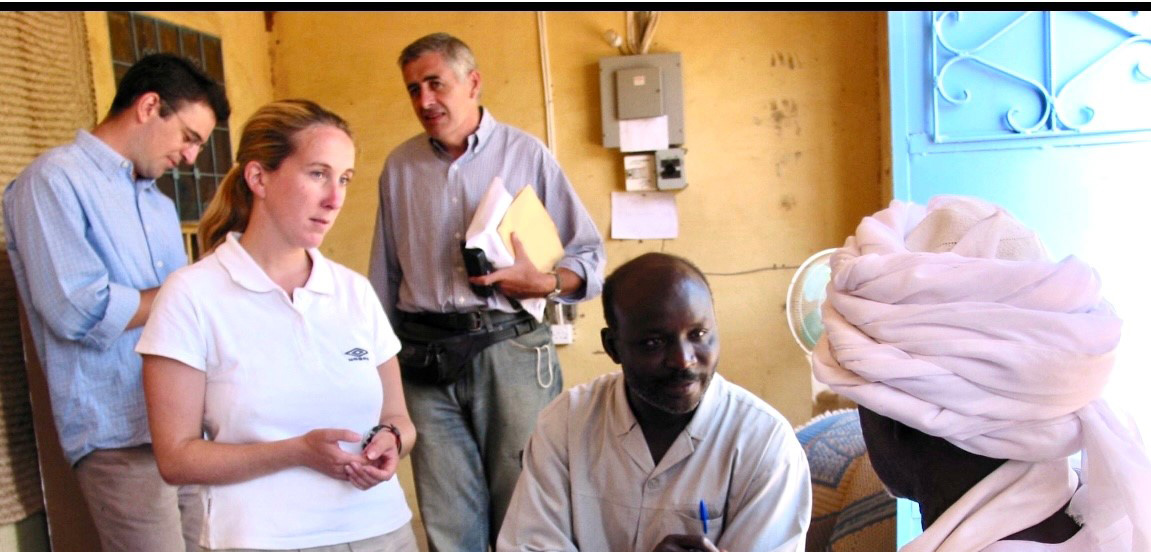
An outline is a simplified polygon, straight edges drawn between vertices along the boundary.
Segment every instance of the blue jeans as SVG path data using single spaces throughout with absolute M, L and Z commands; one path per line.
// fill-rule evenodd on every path
M 404 382 L 404 391 L 410 415 L 417 429 L 418 438 L 411 457 L 420 512 L 427 536 L 430 552 L 485 552 L 495 541 L 522 466 L 522 451 L 535 426 L 538 414 L 562 389 L 562 376 L 548 326 L 543 324 L 533 332 L 494 344 L 475 357 L 461 379 L 451 384 L 436 387 Z

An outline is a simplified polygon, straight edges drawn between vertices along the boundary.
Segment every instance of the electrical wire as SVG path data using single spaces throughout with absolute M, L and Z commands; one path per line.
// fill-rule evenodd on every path
M 625 11 L 625 29 L 626 35 L 625 46 L 626 54 L 630 55 L 638 53 L 637 48 L 636 36 L 638 32 L 636 25 L 636 13 L 632 11 Z
M 660 12 L 656 11 L 647 12 L 647 18 L 645 22 L 643 34 L 639 54 L 647 54 L 655 35 L 655 30 L 657 26 Z
M 625 11 L 627 39 L 622 48 L 626 54 L 647 54 L 654 39 L 655 31 L 658 24 L 659 11 Z
M 704 271 L 704 274 L 708 276 L 735 276 L 751 274 L 761 272 L 783 270 L 795 270 L 800 267 L 797 265 L 782 265 L 773 263 L 773 265 L 739 271 L 731 272 L 710 272 Z
M 547 33 L 545 12 L 539 11 L 537 15 L 537 23 L 538 29 L 543 91 L 544 93 L 545 107 L 546 145 L 553 155 L 557 154 L 554 107 L 554 100 L 550 75 L 550 61 L 547 43 Z
M 760 272 L 784 270 L 797 270 L 802 265 L 784 265 L 773 263 L 773 265 L 732 272 L 714 272 L 702 271 L 707 276 L 735 276 L 751 274 Z M 662 239 L 660 245 L 660 252 L 665 253 L 668 240 Z

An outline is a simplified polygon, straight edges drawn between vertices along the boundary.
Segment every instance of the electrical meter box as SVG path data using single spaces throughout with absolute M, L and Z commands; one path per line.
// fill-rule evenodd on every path
M 601 113 L 603 146 L 616 148 L 620 147 L 619 125 L 621 120 L 650 118 L 664 115 L 668 117 L 668 145 L 679 146 L 684 144 L 684 124 L 681 55 L 677 53 L 654 54 L 617 56 L 603 58 L 599 60 L 600 74 Z
M 664 115 L 664 109 L 661 82 L 661 70 L 657 67 L 642 67 L 618 70 L 615 74 L 616 78 L 615 88 L 617 103 L 617 118 L 624 119 L 649 118 Z

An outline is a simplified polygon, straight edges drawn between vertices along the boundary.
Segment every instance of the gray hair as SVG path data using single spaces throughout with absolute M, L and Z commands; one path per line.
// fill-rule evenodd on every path
M 421 37 L 404 48 L 398 59 L 398 63 L 401 69 L 409 63 L 428 53 L 439 53 L 452 68 L 461 80 L 477 68 L 474 55 L 468 46 L 461 40 L 447 33 L 439 32 Z

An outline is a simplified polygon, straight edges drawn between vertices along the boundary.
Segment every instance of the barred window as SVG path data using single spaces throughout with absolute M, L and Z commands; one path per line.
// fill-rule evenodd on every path
M 108 12 L 108 19 L 113 68 L 117 85 L 130 66 L 143 56 L 160 52 L 177 54 L 187 58 L 220 84 L 225 85 L 221 41 L 218 37 L 133 12 Z M 197 257 L 196 245 L 189 235 L 194 233 L 194 223 L 200 219 L 221 180 L 232 165 L 230 137 L 225 121 L 221 121 L 213 131 L 193 166 L 178 166 L 156 180 L 158 187 L 175 202 L 180 219 L 185 225 L 190 258 Z

